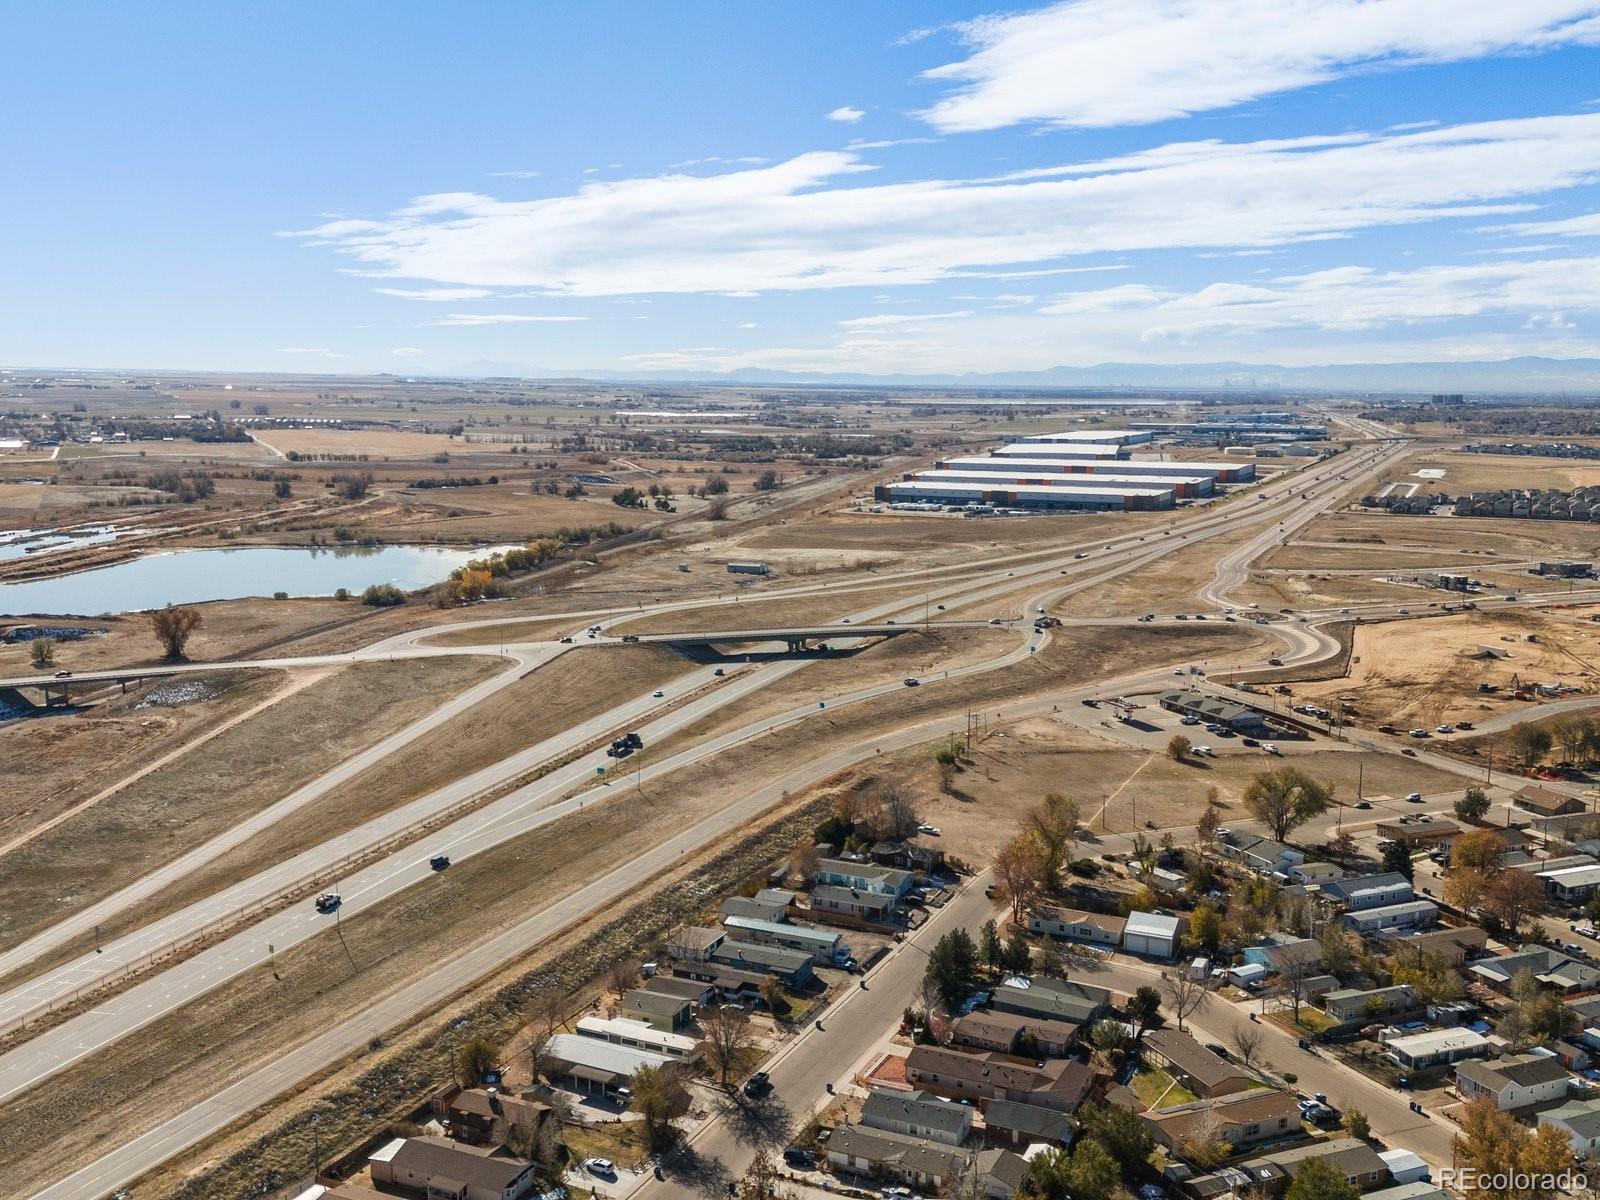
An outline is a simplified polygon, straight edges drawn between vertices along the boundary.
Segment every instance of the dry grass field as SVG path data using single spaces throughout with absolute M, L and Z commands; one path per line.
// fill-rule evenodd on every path
M 463 449 L 460 441 L 447 435 L 386 429 L 363 429 L 349 430 L 306 428 L 270 428 L 257 431 L 253 436 L 257 441 L 283 454 L 294 452 L 306 455 L 368 456 L 373 460 L 398 459 L 429 459 L 434 455 Z
M 500 668 L 499 662 L 478 658 L 451 658 L 418 662 L 359 664 L 300 692 L 124 788 L 4 857 L 6 869 L 0 873 L 0 945 L 12 946 L 67 913 L 108 894 L 280 798 L 344 758 L 436 707 L 441 701 Z
M 266 867 L 537 743 L 685 674 L 693 665 L 661 648 L 633 648 L 569 654 L 530 674 L 325 795 L 316 804 L 292 815 L 140 904 L 139 910 L 107 924 L 103 932 L 110 937 L 148 922 Z
M 243 670 L 206 676 L 198 693 L 159 684 L 138 688 L 109 702 L 80 710 L 59 710 L 6 725 L 3 734 L 5 751 L 0 760 L 0 846 L 4 846 L 161 757 L 191 743 L 241 713 L 279 693 L 285 682 L 283 673 Z
M 1600 462 L 1524 456 L 1422 451 L 1408 458 L 1384 476 L 1382 481 L 1420 482 L 1423 491 L 1440 490 L 1453 496 L 1469 492 L 1533 487 L 1565 489 L 1600 484 Z M 1418 475 L 1419 471 L 1443 470 L 1443 476 Z
M 1521 705 L 1506 694 L 1513 674 L 1525 683 L 1560 682 L 1590 693 L 1600 688 L 1600 628 L 1525 611 L 1480 611 L 1425 619 L 1368 624 L 1356 628 L 1350 675 L 1345 679 L 1295 685 L 1296 693 L 1331 706 L 1341 697 L 1351 697 L 1360 723 L 1430 727 L 1463 719 L 1474 720 Z M 1499 685 L 1499 694 L 1480 694 L 1475 690 L 1480 681 Z M 1489 657 L 1482 649 L 1487 646 L 1505 657 Z
M 950 794 L 943 791 L 928 747 L 894 756 L 876 772 L 912 789 L 920 815 L 942 830 L 939 842 L 971 861 L 984 862 L 1017 831 L 1021 816 L 1048 793 L 1059 792 L 1080 802 L 1087 832 L 1076 853 L 1087 857 L 1101 853 L 1100 837 L 1148 830 L 1146 821 L 1162 828 L 1187 828 L 1199 817 L 1214 786 L 1224 813 L 1238 813 L 1248 782 L 1270 764 L 1258 754 L 1232 747 L 1220 748 L 1217 759 L 1178 765 L 1160 753 L 1144 753 L 1051 715 L 995 725 L 973 742 L 973 762 L 957 774 Z M 1366 822 L 1389 815 L 1383 804 L 1414 790 L 1431 792 L 1460 787 L 1457 777 L 1397 756 L 1329 745 L 1326 749 L 1294 754 L 1293 764 L 1334 786 L 1336 799 L 1353 803 L 1360 778 L 1363 796 L 1377 805 L 1371 814 L 1347 813 Z

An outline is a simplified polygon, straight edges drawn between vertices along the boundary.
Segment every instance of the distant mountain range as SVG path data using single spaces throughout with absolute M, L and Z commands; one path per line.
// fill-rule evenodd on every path
M 744 369 L 724 373 L 711 371 L 621 371 L 612 369 L 556 370 L 503 362 L 477 361 L 440 374 L 446 376 L 480 378 L 494 377 L 573 382 L 683 383 L 796 386 L 977 388 L 1233 388 L 1242 390 L 1280 388 L 1372 392 L 1600 392 L 1600 358 L 1520 357 L 1494 361 L 1363 363 L 1293 367 L 1261 363 L 1221 362 L 1163 365 L 1128 363 L 1105 363 L 1087 367 L 1058 366 L 1046 370 L 955 374 L 808 372 Z

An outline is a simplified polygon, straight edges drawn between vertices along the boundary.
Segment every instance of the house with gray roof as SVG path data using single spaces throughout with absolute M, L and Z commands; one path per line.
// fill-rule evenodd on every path
M 889 1178 L 913 1185 L 940 1188 L 959 1177 L 966 1163 L 965 1156 L 956 1150 L 921 1139 L 875 1129 L 847 1125 L 835 1129 L 826 1145 L 827 1160 L 836 1170 L 878 1178 Z
M 1090 1023 L 1104 1013 L 1110 1005 L 1111 993 L 1106 989 L 1071 981 L 1039 977 L 1034 979 L 1026 986 L 1007 983 L 993 989 L 991 1005 L 994 1010 L 1062 1021 L 1082 1026 Z
M 1321 895 L 1345 911 L 1358 911 L 1364 909 L 1381 907 L 1413 900 L 1414 894 L 1412 882 L 1399 872 L 1385 872 L 1330 881 L 1321 884 Z
M 1559 1059 L 1551 1055 L 1526 1054 L 1495 1060 L 1486 1060 L 1463 1063 L 1456 1070 L 1457 1089 L 1465 1100 L 1487 1098 L 1501 1111 L 1512 1111 L 1536 1107 L 1565 1099 L 1569 1089 L 1570 1074 Z
M 961 1146 L 971 1132 L 973 1112 L 971 1106 L 956 1103 L 925 1091 L 903 1092 L 874 1088 L 863 1103 L 860 1124 L 873 1129 L 922 1138 L 952 1147 Z
M 1508 994 L 1517 975 L 1525 970 L 1546 986 L 1566 994 L 1592 990 L 1600 986 L 1600 971 L 1549 947 L 1527 945 L 1512 954 L 1481 959 L 1470 967 L 1471 972 L 1503 994 Z
M 990 1149 L 979 1152 L 974 1158 L 973 1169 L 982 1188 L 990 1200 L 1008 1200 L 1022 1190 L 1029 1168 L 1029 1162 L 1016 1153 L 1003 1149 Z
M 1538 1113 L 1537 1121 L 1540 1126 L 1553 1126 L 1565 1132 L 1575 1152 L 1580 1158 L 1594 1157 L 1600 1151 L 1600 1100 L 1574 1100 Z
M 748 942 L 727 941 L 719 945 L 711 954 L 712 963 L 740 970 L 775 976 L 788 986 L 795 987 L 804 985 L 814 978 L 813 955 L 804 951 Z
M 1031 1144 L 1044 1143 L 1065 1147 L 1071 1144 L 1076 1134 L 1076 1125 L 1065 1112 L 1023 1102 L 997 1099 L 990 1102 L 985 1112 L 985 1135 L 992 1144 L 1011 1147 L 1025 1147 Z

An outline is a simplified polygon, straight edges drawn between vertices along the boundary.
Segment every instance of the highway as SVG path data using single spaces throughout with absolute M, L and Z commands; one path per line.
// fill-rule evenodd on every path
M 95 1023 L 78 1025 L 78 1017 L 0 1059 L 0 1079 L 8 1095 L 160 1014 L 173 1010 L 223 979 L 260 962 L 267 940 L 280 947 L 321 930 L 328 923 L 304 906 L 282 912 L 95 1007 Z M 569 812 L 574 805 L 604 798 L 599 788 L 562 801 L 555 799 L 594 771 L 583 759 L 558 772 L 504 797 L 351 876 L 340 889 L 352 914 L 427 878 L 426 857 L 443 849 L 454 857 L 474 853 Z M 1004 573 L 987 563 L 982 574 L 928 590 L 929 598 L 971 601 L 1012 594 L 1043 582 L 1045 575 L 1067 576 L 1031 602 L 1036 610 L 1057 596 L 1127 573 L 1185 545 L 1272 517 L 1242 501 L 1174 526 L 1179 536 L 1128 535 L 1080 560 L 1057 547 L 1041 560 L 1039 552 L 1002 558 L 1016 567 Z M 339 1028 L 351 1038 L 338 1043 L 348 1048 L 438 1002 L 454 979 L 469 981 L 546 938 L 558 913 L 564 923 L 585 911 L 583 897 L 592 899 L 596 883 L 487 944 L 468 949 L 402 993 L 383 998 Z M 198 1140 L 217 1127 L 230 1096 L 239 1096 L 247 1109 L 282 1090 L 286 1062 L 307 1064 L 321 1053 L 336 1058 L 334 1029 L 262 1072 L 235 1083 L 217 1096 L 108 1155 L 91 1169 L 107 1188 L 159 1162 L 170 1148 Z M 868 745 L 846 747 L 796 773 L 769 784 L 668 843 L 680 854 L 724 830 L 736 828 L 782 795 L 881 750 L 924 742 L 962 722 L 952 718 L 913 726 Z M 1331 504 L 1339 488 L 1333 472 L 1377 469 L 1404 450 L 1397 446 L 1354 452 L 1297 478 L 1297 487 Z M 817 710 L 807 705 L 669 756 L 645 768 L 643 775 L 660 774 L 725 749 L 780 722 L 806 719 Z M 753 690 L 805 665 L 802 661 L 752 667 L 690 703 L 704 706 L 675 724 L 677 729 L 735 698 L 740 685 Z M 1279 623 L 1263 629 L 1290 642 L 1294 655 L 1310 657 L 1327 651 L 1325 637 L 1302 626 Z M 673 859 L 652 854 L 615 872 L 619 895 Z M 987 671 L 1020 659 L 1048 640 L 1025 633 L 1021 645 L 996 659 L 951 672 L 952 677 Z M 416 642 L 449 630 L 436 627 L 396 637 L 359 653 L 368 657 L 420 649 Z M 851 616 L 852 623 L 924 611 L 925 602 L 908 604 L 903 598 Z M 1087 695 L 1110 687 L 1154 686 L 1167 671 L 1116 681 L 1103 681 L 1076 691 Z M 825 700 L 829 707 L 868 701 L 900 687 L 892 683 Z M 530 619 L 524 616 L 462 623 L 480 629 Z M 674 731 L 670 712 L 656 734 L 646 733 L 652 746 Z M 639 615 L 638 610 L 611 610 L 608 626 Z M 696 607 L 712 602 L 697 601 L 648 609 L 652 612 Z M 547 643 L 514 648 L 519 652 L 548 651 Z M 515 934 L 526 938 L 516 950 L 505 940 Z M 1007 716 L 1016 715 L 1031 705 L 1006 707 Z

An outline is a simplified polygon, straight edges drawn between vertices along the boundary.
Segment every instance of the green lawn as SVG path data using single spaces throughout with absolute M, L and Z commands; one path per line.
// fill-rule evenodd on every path
M 1130 1080 L 1129 1087 L 1146 1107 L 1169 1107 L 1194 1101 L 1198 1097 L 1180 1084 L 1165 1070 L 1143 1065 Z

